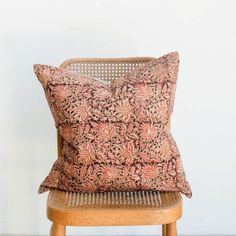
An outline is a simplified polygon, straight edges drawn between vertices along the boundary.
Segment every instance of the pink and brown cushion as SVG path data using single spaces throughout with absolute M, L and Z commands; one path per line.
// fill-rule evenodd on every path
M 34 70 L 44 89 L 56 126 L 64 140 L 61 158 L 56 160 L 49 174 L 39 188 L 39 193 L 54 189 L 75 192 L 133 191 L 140 190 L 167 191 L 179 191 L 191 198 L 191 188 L 186 180 L 177 146 L 168 128 L 168 117 L 172 113 L 179 62 L 178 53 L 173 52 L 159 58 L 155 58 L 136 68 L 119 78 L 108 83 L 104 83 L 91 77 L 76 74 L 68 70 L 45 65 L 34 64 Z

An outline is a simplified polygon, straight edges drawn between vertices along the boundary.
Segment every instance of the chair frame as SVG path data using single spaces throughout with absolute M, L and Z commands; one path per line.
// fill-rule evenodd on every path
M 66 236 L 66 226 L 120 226 L 143 225 L 162 225 L 162 236 L 177 236 L 176 222 L 182 215 L 182 198 L 179 192 L 164 192 L 158 193 L 159 201 L 158 199 L 159 205 L 152 206 L 146 204 L 126 205 L 119 203 L 115 205 L 98 205 L 100 204 L 79 206 L 74 203 L 80 197 L 80 193 L 76 194 L 53 190 L 49 192 L 47 204 L 47 218 L 52 221 L 50 236 Z M 66 60 L 60 67 L 80 72 L 80 68 L 84 74 L 107 80 L 107 82 L 126 73 L 133 68 L 152 59 L 151 57 L 133 57 L 131 58 L 78 58 Z M 61 155 L 63 146 L 63 139 L 59 132 L 57 132 L 58 159 Z M 152 199 L 153 195 L 152 192 L 149 196 L 147 192 L 148 199 Z M 129 196 L 128 201 L 134 201 Z M 169 129 L 170 127 L 170 118 L 169 120 Z M 102 194 L 101 199 L 105 197 Z M 112 69 L 114 71 L 108 71 Z

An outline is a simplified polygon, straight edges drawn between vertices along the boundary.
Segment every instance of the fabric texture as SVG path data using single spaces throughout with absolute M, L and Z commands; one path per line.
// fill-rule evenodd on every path
M 54 189 L 75 192 L 133 191 L 140 190 L 167 191 L 180 191 L 188 197 L 192 194 L 183 169 L 178 148 L 168 128 L 168 118 L 172 112 L 176 86 L 179 61 L 178 52 L 173 52 L 159 58 L 154 58 L 142 65 L 137 67 L 121 77 L 108 83 L 104 83 L 94 78 L 83 75 L 79 75 L 68 70 L 45 65 L 34 64 L 34 70 L 43 87 L 57 128 L 64 139 L 63 143 L 62 156 L 56 160 L 49 174 L 39 188 L 39 193 Z

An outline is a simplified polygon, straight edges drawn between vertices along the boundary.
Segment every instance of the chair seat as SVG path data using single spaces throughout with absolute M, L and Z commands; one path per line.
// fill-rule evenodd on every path
M 74 226 L 110 226 L 143 225 L 167 224 L 175 221 L 181 217 L 182 213 L 182 199 L 180 193 L 176 192 L 161 192 L 145 191 L 123 192 L 88 193 L 74 193 L 55 190 L 49 191 L 47 207 L 47 215 L 50 220 L 58 224 Z

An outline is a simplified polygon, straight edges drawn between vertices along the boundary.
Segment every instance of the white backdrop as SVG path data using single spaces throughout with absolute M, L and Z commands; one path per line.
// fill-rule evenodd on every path
M 178 224 L 180 234 L 236 234 L 236 159 L 236 121 L 235 93 L 236 79 L 235 75 L 236 59 L 236 1 L 218 0 L 200 0 L 196 1 L 186 0 L 175 1 L 139 0 L 110 0 L 84 1 L 80 0 L 34 1 L 0 0 L 0 78 L 1 82 L 0 103 L 0 156 L 1 160 L 0 171 L 0 233 L 47 234 L 50 226 L 45 214 L 46 194 L 37 195 L 38 186 L 48 172 L 56 156 L 56 131 L 43 91 L 32 70 L 32 64 L 37 63 L 59 65 L 63 60 L 73 57 L 101 57 L 160 56 L 171 51 L 179 50 L 181 60 L 175 105 L 172 121 L 173 134 L 180 149 L 186 173 L 193 190 L 193 196 L 191 200 L 184 198 L 184 216 Z M 158 227 L 121 227 L 119 228 L 92 228 L 68 229 L 69 234 L 111 234 L 130 233 L 134 234 L 161 233 Z

